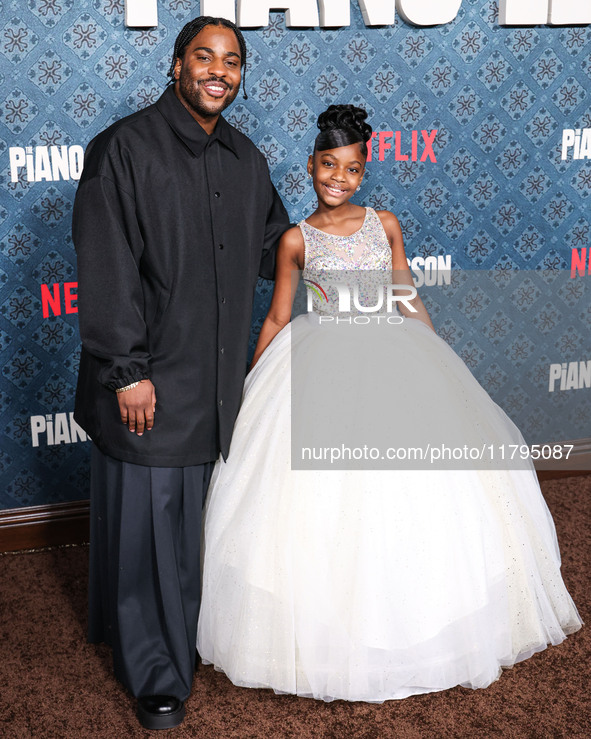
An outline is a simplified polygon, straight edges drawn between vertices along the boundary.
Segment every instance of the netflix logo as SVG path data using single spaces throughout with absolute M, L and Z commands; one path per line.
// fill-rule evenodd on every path
M 395 161 L 430 162 L 436 163 L 437 161 L 433 147 L 438 129 L 433 130 L 391 131 L 374 132 L 368 142 L 368 154 L 367 163 L 375 159 L 381 162 L 385 160 L 386 154 L 393 151 Z
M 65 314 L 72 314 L 78 312 L 77 301 L 77 296 L 78 282 L 64 282 L 66 283 L 41 284 L 41 298 L 43 317 L 58 316 Z
M 580 249 L 573 248 L 571 251 L 571 268 L 570 277 L 573 278 L 587 274 L 591 275 L 591 248 L 584 247 Z

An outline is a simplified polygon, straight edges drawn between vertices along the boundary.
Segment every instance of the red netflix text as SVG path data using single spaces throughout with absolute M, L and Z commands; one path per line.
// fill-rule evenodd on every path
M 50 284 L 41 284 L 41 296 L 43 317 L 58 316 L 62 314 L 62 309 L 65 314 L 78 313 L 77 300 L 77 296 L 78 282 L 67 282 L 62 284 L 58 283 Z
M 371 162 L 376 153 L 375 139 L 377 139 L 377 155 L 378 161 L 385 161 L 386 152 L 393 149 L 395 161 L 417 161 L 424 162 L 428 160 L 436 164 L 437 160 L 433 148 L 437 131 L 438 130 L 387 131 L 374 132 L 368 143 L 368 156 L 367 161 Z
M 571 270 L 570 277 L 573 278 L 587 274 L 591 274 L 591 248 L 584 247 L 580 249 L 573 248 L 571 254 Z

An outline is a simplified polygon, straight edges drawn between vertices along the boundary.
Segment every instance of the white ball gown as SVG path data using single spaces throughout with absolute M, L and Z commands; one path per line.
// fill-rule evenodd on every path
M 556 531 L 530 462 L 521 470 L 291 470 L 291 354 L 323 346 L 327 341 L 308 316 L 298 316 L 275 337 L 248 377 L 227 463 L 218 461 L 209 491 L 205 515 L 203 587 L 197 645 L 201 658 L 226 674 L 234 684 L 326 700 L 339 699 L 378 702 L 460 686 L 482 689 L 498 678 L 502 670 L 563 639 L 583 623 L 562 581 Z M 395 415 L 401 403 L 429 386 L 436 387 L 439 418 L 453 415 L 466 439 L 499 443 L 524 443 L 516 427 L 480 386 L 458 356 L 422 322 L 407 318 L 390 341 L 380 341 L 367 365 L 372 387 L 386 382 L 377 393 L 381 403 Z M 362 228 L 349 238 L 326 234 L 305 223 L 300 224 L 306 245 L 304 277 L 336 269 L 391 270 L 391 251 L 377 214 L 369 208 Z M 309 388 L 326 365 L 309 368 Z M 429 404 L 422 404 L 420 414 L 428 414 Z

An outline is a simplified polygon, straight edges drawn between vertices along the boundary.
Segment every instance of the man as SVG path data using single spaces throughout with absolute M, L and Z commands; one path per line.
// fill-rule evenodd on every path
M 223 19 L 200 17 L 187 24 L 177 38 L 170 73 L 173 82 L 155 104 L 116 123 L 90 142 L 74 208 L 73 235 L 78 257 L 80 330 L 83 343 L 76 401 L 76 418 L 93 439 L 91 471 L 91 543 L 89 601 L 89 640 L 112 645 L 115 674 L 138 700 L 138 719 L 146 729 L 172 728 L 182 722 L 194 672 L 196 631 L 199 606 L 201 509 L 214 461 L 220 453 L 226 458 L 242 392 L 252 303 L 257 276 L 273 277 L 275 244 L 289 225 L 287 215 L 270 180 L 266 161 L 253 144 L 219 115 L 238 95 L 246 54 L 244 39 L 235 25 Z

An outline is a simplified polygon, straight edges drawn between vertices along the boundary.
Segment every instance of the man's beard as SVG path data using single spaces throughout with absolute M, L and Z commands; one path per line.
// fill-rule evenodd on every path
M 196 84 L 186 75 L 181 71 L 179 82 L 179 91 L 183 100 L 193 111 L 203 118 L 216 117 L 232 103 L 238 94 L 239 88 L 235 88 L 226 82 L 215 77 L 211 77 L 206 80 L 201 80 Z M 211 101 L 209 105 L 203 101 L 204 94 L 201 89 L 202 83 L 215 82 L 228 89 L 228 93 L 224 99 L 216 106 L 215 102 Z

